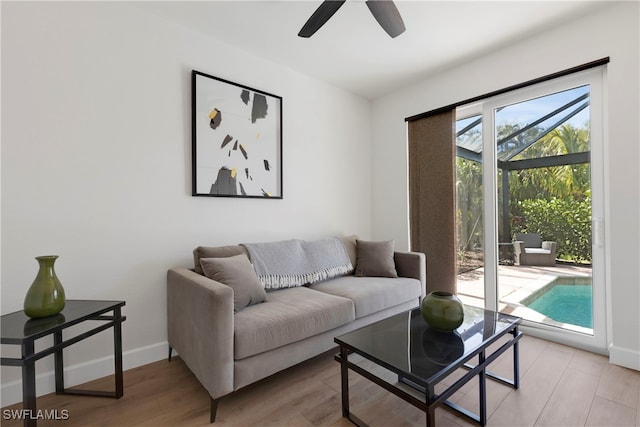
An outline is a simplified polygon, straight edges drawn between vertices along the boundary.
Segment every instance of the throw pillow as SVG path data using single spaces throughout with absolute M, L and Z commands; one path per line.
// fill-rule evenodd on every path
M 357 260 L 356 264 L 355 275 L 361 277 L 368 276 L 398 278 L 395 267 L 394 256 L 394 240 L 384 241 L 370 241 L 356 240 L 356 246 Z
M 221 258 L 201 258 L 200 263 L 206 277 L 226 285 L 232 288 L 234 292 L 234 312 L 237 312 L 248 306 L 266 301 L 266 293 L 255 272 L 247 256 L 241 254 L 233 256 Z

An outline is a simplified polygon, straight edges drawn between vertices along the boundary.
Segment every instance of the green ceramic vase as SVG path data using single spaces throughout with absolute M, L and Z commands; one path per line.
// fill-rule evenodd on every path
M 422 300 L 421 307 L 422 316 L 429 326 L 440 331 L 453 331 L 461 325 L 464 319 L 464 307 L 462 303 L 456 296 L 449 292 L 441 291 L 434 291 L 429 294 Z
M 55 260 L 59 257 L 56 255 L 35 257 L 39 264 L 39 270 L 34 281 L 28 290 L 24 302 L 24 310 L 26 315 L 32 318 L 41 318 L 55 315 L 62 311 L 65 305 L 65 292 L 55 272 L 54 267 Z

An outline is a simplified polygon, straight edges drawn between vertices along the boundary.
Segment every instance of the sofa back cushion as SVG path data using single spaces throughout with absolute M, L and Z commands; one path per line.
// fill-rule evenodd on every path
M 239 245 L 229 245 L 231 246 L 210 247 L 200 246 L 194 249 L 193 253 L 194 259 L 194 271 L 199 274 L 204 275 L 200 260 L 203 258 L 224 258 L 242 254 L 248 258 L 248 253 L 245 248 Z
M 534 233 L 515 233 L 515 241 L 523 241 L 525 248 L 542 248 L 542 239 L 540 234 Z
M 266 293 L 246 255 L 240 254 L 234 256 L 218 258 L 201 258 L 200 263 L 206 277 L 228 286 L 232 288 L 234 292 L 234 312 L 237 312 L 248 306 L 264 302 L 266 298 Z
M 352 265 L 355 268 L 357 262 L 356 247 L 356 241 L 358 237 L 357 235 L 350 235 L 346 236 L 342 236 L 338 237 L 344 246 L 349 256 Z
M 297 239 L 258 243 L 246 243 L 240 244 L 248 250 L 249 257 L 262 284 L 268 290 L 302 286 L 336 277 L 347 275 L 353 273 L 353 267 L 344 244 L 337 238 L 326 238 L 320 240 L 308 241 Z

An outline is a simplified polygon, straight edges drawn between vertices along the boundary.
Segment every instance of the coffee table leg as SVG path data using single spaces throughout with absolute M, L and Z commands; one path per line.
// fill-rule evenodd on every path
M 435 408 L 429 408 L 426 413 L 426 427 L 435 427 Z
M 478 374 L 479 384 L 479 422 L 481 426 L 486 426 L 486 375 L 484 367 Z M 485 363 L 485 353 L 483 350 L 479 355 L 479 364 L 482 365 Z
M 346 363 L 347 359 L 347 350 L 344 346 L 340 346 L 341 372 L 341 382 L 342 404 L 342 416 L 348 419 L 350 415 L 349 404 L 348 377 L 348 368 Z
M 519 389 L 519 340 L 515 340 L 517 341 L 513 345 L 513 358 L 514 356 L 513 364 L 513 368 L 514 376 L 513 385 L 515 389 Z M 515 338 L 518 334 L 518 328 L 517 326 L 513 329 L 512 334 Z

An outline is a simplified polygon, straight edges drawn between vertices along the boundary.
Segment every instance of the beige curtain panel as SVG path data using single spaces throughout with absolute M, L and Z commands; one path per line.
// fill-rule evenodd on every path
M 455 109 L 408 121 L 408 131 L 410 239 L 411 250 L 426 253 L 427 265 L 427 293 L 436 290 L 456 293 L 456 266 L 455 185 Z

